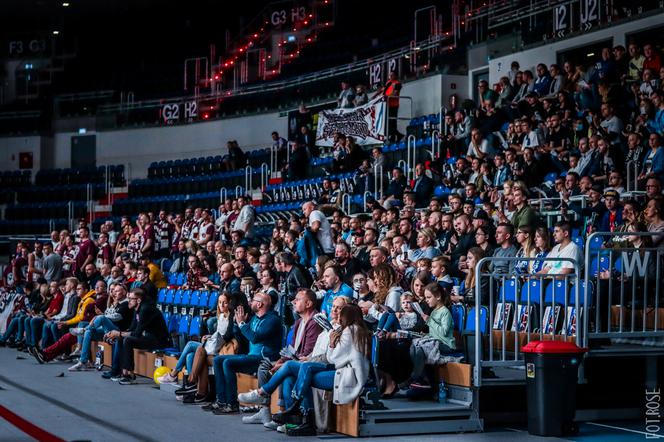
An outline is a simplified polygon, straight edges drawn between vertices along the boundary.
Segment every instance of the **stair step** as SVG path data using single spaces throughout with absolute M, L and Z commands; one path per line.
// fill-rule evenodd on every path
M 125 187 L 112 187 L 111 189 L 111 193 L 115 194 L 128 193 L 128 186 L 123 186 Z
M 111 212 L 112 210 L 112 206 L 110 205 L 106 205 L 98 204 L 94 206 L 94 211 L 95 213 L 102 212 Z

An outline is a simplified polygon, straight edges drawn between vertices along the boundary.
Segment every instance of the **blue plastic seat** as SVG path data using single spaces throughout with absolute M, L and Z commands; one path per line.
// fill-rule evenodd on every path
M 570 294 L 570 289 L 566 281 L 562 280 L 554 280 L 549 283 L 546 288 L 544 302 L 546 305 L 550 305 L 552 302 L 556 304 L 562 305 L 569 304 Z
M 578 284 L 579 296 L 579 304 L 583 306 L 585 304 L 584 300 L 586 291 L 586 287 L 588 289 L 587 292 L 588 302 L 587 306 L 589 307 L 593 305 L 594 288 L 593 283 L 589 280 L 587 287 L 586 285 L 585 281 L 582 280 L 572 285 L 570 292 L 570 297 L 571 303 L 575 304 L 576 290 Z
M 168 330 L 170 334 L 172 334 L 177 333 L 179 325 L 181 315 L 178 313 L 172 313 L 169 319 L 168 326 Z
M 201 328 L 202 318 L 199 316 L 194 316 L 196 317 L 192 318 L 188 334 L 191 337 L 196 336 L 200 336 L 201 334 Z
M 179 322 L 177 331 L 179 335 L 184 336 L 188 336 L 189 331 L 190 327 L 191 317 L 188 315 L 182 315 Z
M 454 326 L 454 330 L 460 332 L 464 330 L 465 318 L 465 308 L 463 304 L 453 304 L 451 312 Z
M 165 288 L 163 288 L 158 291 L 158 304 L 164 304 L 166 301 L 166 297 L 168 290 Z
M 520 300 L 521 304 L 526 305 L 529 299 L 531 304 L 540 304 L 544 294 L 542 284 L 539 279 L 531 279 L 528 283 L 523 285 L 521 289 L 521 295 Z
M 219 295 L 219 292 L 215 291 L 214 291 L 210 293 L 210 294 L 208 302 L 208 309 L 216 311 L 217 307 L 217 303 Z
M 518 302 L 517 295 L 517 289 L 518 281 L 515 279 L 507 279 L 504 284 L 501 288 L 499 296 L 496 302 L 507 302 L 516 303 Z
M 477 307 L 473 307 L 469 309 L 466 320 L 465 325 L 464 331 L 474 333 L 476 330 L 476 323 Z M 479 331 L 483 334 L 487 332 L 488 328 L 488 308 L 482 305 L 479 309 Z

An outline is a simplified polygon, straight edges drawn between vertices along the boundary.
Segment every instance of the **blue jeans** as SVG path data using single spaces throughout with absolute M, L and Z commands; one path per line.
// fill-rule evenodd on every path
M 317 363 L 303 363 L 300 368 L 298 375 L 291 393 L 292 399 L 302 399 L 301 406 L 304 411 L 313 409 L 313 397 L 312 388 L 317 388 L 325 390 L 334 390 L 334 381 L 335 371 L 333 366 Z M 286 396 L 286 390 L 284 390 L 284 396 Z
M 36 346 L 39 341 L 41 340 L 42 336 L 42 328 L 45 321 L 44 317 L 33 317 L 30 321 L 30 326 L 29 324 L 31 341 L 28 345 Z M 27 329 L 26 332 L 27 334 Z
M 256 355 L 218 355 L 213 360 L 213 365 L 215 377 L 216 394 L 218 402 L 233 405 L 238 405 L 237 394 L 237 384 L 236 373 L 240 372 L 250 374 L 257 370 L 262 358 Z
M 298 375 L 302 363 L 294 360 L 289 360 L 283 364 L 281 368 L 272 376 L 268 382 L 262 385 L 263 391 L 269 395 L 270 395 L 281 385 L 285 383 L 287 379 L 291 378 L 291 386 Z
M 387 312 L 380 317 L 377 326 L 377 330 L 382 330 L 388 332 L 394 332 L 400 329 L 400 325 L 395 313 Z
M 32 317 L 26 315 L 23 320 L 23 329 L 25 336 L 25 341 L 26 345 L 34 345 L 32 342 L 32 335 L 30 326 L 30 322 L 32 318 Z
M 87 327 L 89 324 L 90 323 L 86 321 L 82 321 L 75 325 L 77 326 L 74 327 L 81 328 L 87 328 Z M 83 341 L 83 337 L 81 336 L 77 336 L 77 346 L 81 346 Z
M 84 363 L 90 361 L 91 342 L 94 340 L 98 340 L 102 339 L 105 333 L 114 330 L 118 330 L 118 328 L 113 321 L 104 316 L 96 316 L 87 327 L 81 341 L 81 352 L 80 361 Z
M 22 335 L 23 330 L 23 321 L 26 316 L 24 313 L 18 313 L 10 322 L 4 334 L 0 339 L 3 343 L 7 341 L 14 336 L 14 341 L 18 341 Z
M 174 371 L 179 372 L 183 369 L 186 363 L 187 372 L 191 373 L 193 362 L 194 357 L 197 349 L 203 345 L 199 342 L 193 341 L 189 341 L 184 348 L 179 358 Z
M 63 335 L 68 331 L 68 328 L 63 328 L 62 331 L 57 327 L 57 321 L 45 321 L 42 330 L 42 343 L 41 348 L 47 348 L 56 341 Z

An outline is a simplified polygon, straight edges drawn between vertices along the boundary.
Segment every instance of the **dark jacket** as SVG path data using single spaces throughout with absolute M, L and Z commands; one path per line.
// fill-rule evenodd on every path
M 69 298 L 69 301 L 67 305 L 67 314 L 60 320 L 62 321 L 66 321 L 72 318 L 76 315 L 80 298 L 78 295 L 74 295 Z
M 298 289 L 303 287 L 308 288 L 311 286 L 311 278 L 307 278 L 307 272 L 298 265 L 294 265 L 292 269 L 288 273 L 285 277 L 283 287 L 281 291 L 291 300 L 294 299 Z
M 133 337 L 142 337 L 147 335 L 155 338 L 160 346 L 165 346 L 168 342 L 168 329 L 162 314 L 152 303 L 141 302 L 140 306 L 133 316 L 133 320 L 128 330 Z
M 415 194 L 416 207 L 419 208 L 423 207 L 428 206 L 433 192 L 434 184 L 433 180 L 426 175 L 422 175 L 416 179 L 413 185 L 413 191 Z

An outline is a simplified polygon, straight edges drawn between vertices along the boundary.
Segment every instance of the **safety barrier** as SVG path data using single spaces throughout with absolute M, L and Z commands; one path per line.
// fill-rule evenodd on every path
M 585 246 L 585 285 L 593 284 L 595 288 L 593 301 L 595 308 L 594 314 L 584 318 L 584 329 L 588 331 L 584 344 L 593 339 L 611 339 L 612 344 L 633 344 L 651 347 L 664 347 L 664 310 L 660 299 L 662 295 L 661 273 L 662 269 L 662 249 L 652 244 L 652 240 L 661 240 L 662 234 L 658 235 L 648 232 L 595 232 L 588 236 Z
M 581 266 L 576 260 L 568 258 L 558 258 L 484 257 L 475 265 L 474 307 L 470 307 L 464 332 L 467 354 L 473 364 L 475 386 L 480 387 L 483 381 L 483 369 L 506 368 L 517 368 L 513 373 L 514 381 L 523 381 L 523 374 L 520 370 L 523 359 L 522 347 L 532 340 L 559 340 L 575 342 L 578 346 L 584 342 L 584 330 L 579 328 L 579 315 L 585 319 L 584 306 L 589 306 L 588 291 L 581 283 Z M 560 264 L 566 262 L 574 269 L 572 274 L 534 274 L 526 273 L 519 275 L 510 270 L 521 264 L 528 268 L 538 262 Z M 501 272 L 495 269 L 498 265 L 506 271 Z

